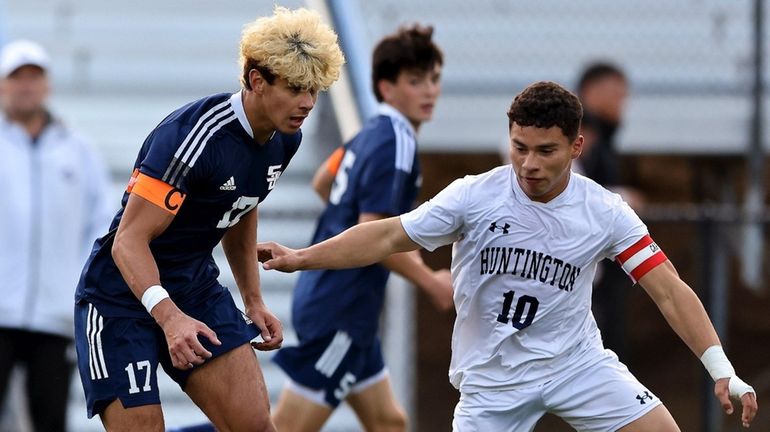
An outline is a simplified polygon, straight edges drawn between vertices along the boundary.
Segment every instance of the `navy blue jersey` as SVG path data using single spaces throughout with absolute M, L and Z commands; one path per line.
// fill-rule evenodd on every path
M 318 221 L 312 243 L 317 243 L 334 236 L 355 225 L 361 213 L 374 213 L 386 215 L 398 215 L 411 210 L 419 190 L 420 172 L 414 130 L 403 115 L 388 105 L 381 105 L 380 115 L 368 121 L 362 130 L 343 148 L 344 152 L 332 187 L 328 204 Z M 343 270 L 326 270 L 304 271 L 300 274 L 294 293 L 292 312 L 294 327 L 302 340 L 318 338 L 343 329 L 360 345 L 368 345 L 377 333 L 377 326 L 384 299 L 384 292 L 389 272 L 383 265 L 375 264 L 365 267 Z
M 183 310 L 186 303 L 191 304 L 209 288 L 216 287 L 219 270 L 212 256 L 212 251 L 228 229 L 265 199 L 297 150 L 301 140 L 301 132 L 289 135 L 276 132 L 267 143 L 260 145 L 254 139 L 246 117 L 239 92 L 232 95 L 224 93 L 207 97 L 188 104 L 170 114 L 147 137 L 135 162 L 133 180 L 138 177 L 167 187 L 168 193 L 154 202 L 177 215 L 167 229 L 150 243 L 150 249 L 158 266 L 161 282 L 174 302 Z M 96 241 L 80 279 L 76 294 L 77 303 L 85 300 L 95 304 L 104 316 L 146 316 L 147 312 L 126 284 L 111 256 L 113 240 L 132 187 L 131 182 L 108 233 Z

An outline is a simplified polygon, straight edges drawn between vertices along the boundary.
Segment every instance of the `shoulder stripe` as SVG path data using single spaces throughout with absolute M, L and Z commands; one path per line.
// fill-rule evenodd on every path
M 200 128 L 194 139 L 187 144 L 186 149 L 180 158 L 175 155 L 174 162 L 176 162 L 176 167 L 171 172 L 167 182 L 177 187 L 194 163 L 193 156 L 201 151 L 211 134 L 217 131 L 223 125 L 231 121 L 237 117 L 231 109 L 222 112 L 216 115 Z
M 180 178 L 179 174 L 184 169 L 184 165 L 190 166 L 189 161 L 192 153 L 199 143 L 202 136 L 219 120 L 233 113 L 229 99 L 213 107 L 201 116 L 187 135 L 184 140 L 175 153 L 170 164 L 162 178 L 162 180 L 170 184 L 174 184 Z
M 414 138 L 406 126 L 393 119 L 393 125 L 396 138 L 396 154 L 395 163 L 396 169 L 404 171 L 408 173 L 412 171 L 413 162 L 416 145 L 415 139 Z
M 201 143 L 192 158 L 189 164 L 189 168 L 193 166 L 202 153 L 207 143 L 211 137 L 213 135 L 219 130 L 227 124 L 237 119 L 237 117 L 235 113 L 231 111 L 231 114 L 227 117 L 224 118 L 218 123 L 212 127 L 205 137 L 202 139 Z

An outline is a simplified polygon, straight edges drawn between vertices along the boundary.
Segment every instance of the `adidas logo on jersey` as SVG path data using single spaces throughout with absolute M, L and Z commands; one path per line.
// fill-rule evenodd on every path
M 236 189 L 235 181 L 233 176 L 232 176 L 222 185 L 221 185 L 219 189 L 222 190 L 231 191 Z

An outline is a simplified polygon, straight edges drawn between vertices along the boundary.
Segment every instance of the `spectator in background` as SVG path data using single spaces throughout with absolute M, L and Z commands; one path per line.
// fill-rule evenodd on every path
M 618 67 L 609 63 L 597 62 L 586 67 L 578 81 L 578 95 L 583 105 L 584 113 L 582 128 L 582 133 L 585 139 L 583 153 L 573 168 L 577 172 L 589 177 L 608 189 L 619 194 L 637 213 L 644 205 L 644 197 L 639 191 L 626 185 L 622 177 L 621 161 L 615 146 L 615 136 L 622 122 L 624 108 L 628 92 L 628 83 L 624 72 Z M 605 259 L 600 265 L 594 283 L 593 310 L 606 347 L 613 350 L 624 361 L 627 356 L 626 308 L 628 294 L 631 283 L 620 267 Z
M 74 365 L 71 350 L 73 339 L 73 317 L 71 305 L 77 279 L 92 242 L 108 224 L 112 210 L 106 203 L 108 181 L 106 169 L 90 145 L 51 114 L 46 104 L 49 93 L 49 57 L 43 48 L 35 42 L 20 40 L 7 44 L 0 55 L 0 98 L 2 106 L 0 125 L 0 183 L 4 186 L 3 203 L 0 207 L 0 407 L 7 394 L 10 374 L 16 365 L 26 366 L 26 390 L 32 422 L 36 431 L 61 431 L 66 429 L 66 412 L 70 383 Z

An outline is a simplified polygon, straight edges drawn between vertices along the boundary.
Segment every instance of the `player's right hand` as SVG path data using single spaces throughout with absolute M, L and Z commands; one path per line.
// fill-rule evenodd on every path
M 274 242 L 258 243 L 257 248 L 258 260 L 263 263 L 263 268 L 267 270 L 277 270 L 283 272 L 293 272 L 299 269 L 299 261 L 297 255 L 297 251 Z
M 214 345 L 222 345 L 214 332 L 205 324 L 181 312 L 169 318 L 161 326 L 165 335 L 170 356 L 173 366 L 179 369 L 187 370 L 204 363 L 207 359 L 211 358 L 212 353 L 203 347 L 198 338 L 198 335 L 202 335 L 211 341 Z
M 756 415 L 758 408 L 756 394 L 752 388 L 736 376 L 729 378 L 723 378 L 716 381 L 714 391 L 724 410 L 729 415 L 733 413 L 733 405 L 730 399 L 731 396 L 740 399 L 743 408 L 741 419 L 743 427 L 748 428 Z M 730 383 L 734 378 L 736 381 L 731 388 Z

